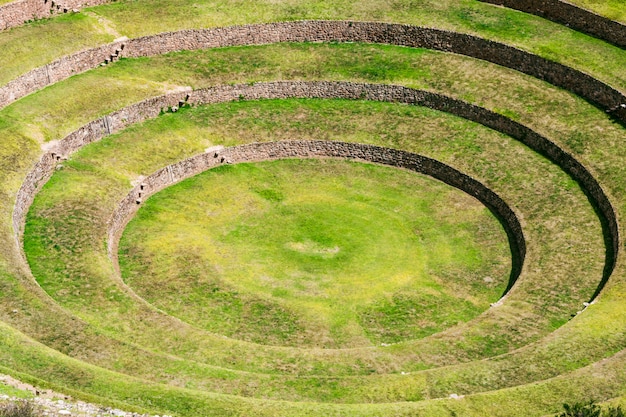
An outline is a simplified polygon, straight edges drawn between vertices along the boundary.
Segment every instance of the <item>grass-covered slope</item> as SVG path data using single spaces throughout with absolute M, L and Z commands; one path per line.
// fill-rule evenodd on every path
M 615 21 L 626 23 L 626 8 L 624 4 L 621 0 L 605 0 L 601 1 L 595 0 L 568 0 L 570 3 L 586 9 Z
M 148 174 L 158 166 L 218 143 L 230 145 L 260 139 L 259 132 L 267 131 L 273 140 L 296 138 L 326 138 L 375 143 L 385 136 L 387 146 L 398 146 L 451 162 L 473 149 L 474 157 L 463 166 L 464 170 L 482 178 L 481 168 L 509 174 L 498 181 L 486 179 L 490 185 L 508 199 L 521 200 L 518 184 L 529 175 L 534 179 L 527 181 L 542 189 L 546 197 L 541 205 L 529 202 L 527 210 L 517 203 L 525 218 L 536 219 L 534 228 L 551 221 L 561 225 L 566 222 L 562 202 L 569 198 L 566 213 L 587 211 L 590 218 L 571 226 L 582 232 L 584 223 L 594 231 L 593 213 L 577 187 L 560 188 L 567 177 L 559 177 L 559 169 L 512 141 L 501 148 L 492 133 L 481 127 L 452 119 L 429 127 L 428 120 L 438 116 L 435 112 L 399 105 L 322 101 L 284 103 L 269 101 L 260 103 L 248 102 L 194 109 L 164 116 L 112 138 L 86 148 L 65 164 L 46 186 L 35 203 L 26 232 L 27 254 L 38 254 L 29 258 L 34 272 L 43 287 L 62 304 L 88 315 L 94 325 L 100 327 L 105 324 L 113 337 L 137 338 L 159 350 L 200 360 L 214 366 L 222 364 L 227 350 L 245 350 L 245 345 L 227 343 L 186 330 L 187 343 L 154 327 L 167 325 L 167 318 L 151 314 L 150 327 L 143 326 L 139 318 L 149 313 L 128 295 L 114 295 L 120 290 L 110 279 L 110 269 L 95 269 L 94 259 L 106 259 L 103 245 L 97 245 L 98 236 L 106 236 L 105 220 L 131 180 L 140 174 Z M 558 295 L 562 307 L 551 306 L 552 314 L 544 310 L 550 285 L 543 274 L 536 273 L 533 278 L 527 278 L 530 291 L 536 292 L 531 283 L 535 281 L 546 289 L 533 295 L 542 311 L 541 316 L 531 314 L 527 303 L 531 294 L 521 288 L 519 313 L 505 310 L 491 313 L 524 323 L 527 332 L 510 339 L 491 340 L 478 338 L 465 346 L 448 347 L 447 360 L 441 362 L 445 340 L 426 340 L 417 347 L 414 342 L 394 347 L 393 353 L 364 351 L 347 356 L 341 351 L 320 353 L 257 348 L 231 363 L 231 367 L 274 373 L 350 374 L 385 373 L 389 369 L 409 370 L 448 362 L 488 356 L 537 337 L 543 325 L 552 330 L 566 320 L 593 291 L 597 281 L 590 281 L 586 296 Z M 550 246 L 561 247 L 565 244 L 538 232 L 532 233 L 532 226 L 528 232 L 530 240 L 546 248 L 533 252 L 549 266 Z M 288 356 L 302 364 L 306 357 L 314 367 L 285 370 L 282 363 Z M 349 396 L 354 399 L 370 394 L 333 389 L 333 397 Z M 483 328 L 497 329 L 503 323 L 482 318 Z M 448 144 L 464 137 L 465 145 L 452 152 Z M 74 268 L 85 256 L 93 260 L 86 269 Z M 590 250 L 588 241 L 576 249 L 579 257 Z M 133 331 L 111 326 L 123 321 L 132 325 Z M 561 269 L 563 279 L 576 276 L 576 271 Z M 356 368 L 356 364 L 368 357 L 377 359 L 378 365 L 366 362 Z M 315 386 L 300 382 L 298 390 L 317 390 Z M 52 230 L 62 239 L 42 240 Z M 415 350 L 422 352 L 422 360 L 414 363 Z M 171 148 L 185 149 L 183 154 L 171 155 Z M 528 173 L 528 166 L 534 166 L 537 174 Z M 212 356 L 193 354 L 209 350 Z M 171 133 L 177 131 L 182 133 L 175 140 Z M 450 333 L 468 332 L 462 327 Z M 419 379 L 409 385 L 423 386 Z M 341 127 L 346 119 L 351 121 L 351 125 Z M 561 198 L 554 198 L 557 191 L 563 193 Z M 419 133 L 420 141 L 411 139 Z M 546 178 L 547 169 L 554 174 Z M 135 335 L 120 336 L 128 331 Z M 102 294 L 112 294 L 104 300 Z M 361 133 L 353 126 L 361 126 Z M 444 133 L 450 139 L 442 140 Z
M 5 51 L 9 47 L 14 59 L 4 63 L 0 78 L 2 84 L 33 68 L 47 64 L 54 57 L 59 58 L 72 50 L 76 51 L 124 36 L 131 38 L 181 29 L 217 27 L 254 23 L 315 19 L 375 21 L 392 22 L 439 28 L 472 34 L 512 45 L 587 72 L 623 91 L 626 87 L 623 71 L 626 61 L 621 49 L 534 16 L 497 7 L 474 0 L 424 1 L 401 0 L 390 2 L 360 1 L 262 1 L 253 3 L 234 1 L 191 1 L 186 0 L 166 1 L 141 0 L 137 1 L 121 1 L 87 9 L 79 14 L 64 15 L 32 26 L 17 28 L 0 33 L 0 43 Z M 51 25 L 63 25 L 54 31 L 54 40 L 43 43 L 39 40 L 48 37 Z
M 121 248 L 122 277 L 135 292 L 153 305 L 186 322 L 218 334 L 264 344 L 321 347 L 349 347 L 399 342 L 423 337 L 474 317 L 499 299 L 506 287 L 510 263 L 506 239 L 486 208 L 463 193 L 409 173 L 392 169 L 326 161 L 282 161 L 269 164 L 226 166 L 167 190 L 150 199 L 127 230 Z
M 597 301 L 584 308 L 602 280 L 605 251 L 599 219 L 578 185 L 554 164 L 510 138 L 472 122 L 424 108 L 396 104 L 337 100 L 282 100 L 244 101 L 186 109 L 137 125 L 83 149 L 62 164 L 37 197 L 28 217 L 24 242 L 29 271 L 14 241 L 10 218 L 16 192 L 46 142 L 59 139 L 82 124 L 127 105 L 176 88 L 275 80 L 339 80 L 400 84 L 450 95 L 501 113 L 536 130 L 576 156 L 589 169 L 609 195 L 621 220 L 626 209 L 625 129 L 581 99 L 519 73 L 465 57 L 417 49 L 357 44 L 281 44 L 174 53 L 150 58 L 128 59 L 70 78 L 23 99 L 0 111 L 0 300 L 0 371 L 97 402 L 162 414 L 191 415 L 314 415 L 539 416 L 556 412 L 564 402 L 619 399 L 626 395 L 625 320 L 626 271 L 622 257 Z M 483 278 L 506 279 L 510 260 L 502 257 L 504 239 L 493 220 L 466 225 L 466 209 L 483 210 L 457 191 L 438 191 L 422 206 L 423 195 L 406 195 L 405 180 L 412 185 L 417 175 L 335 161 L 287 161 L 222 168 L 155 195 L 128 230 L 121 252 L 125 283 L 117 274 L 106 252 L 107 223 L 118 202 L 141 176 L 212 146 L 292 139 L 339 140 L 398 148 L 436 158 L 480 180 L 504 198 L 520 216 L 528 244 L 528 256 L 519 281 L 501 304 L 472 317 L 443 298 L 425 302 L 420 287 L 397 288 L 398 280 L 376 282 L 372 276 L 394 271 L 400 262 L 377 263 L 349 280 L 367 283 L 355 297 L 375 297 L 372 305 L 341 292 L 303 308 L 294 293 L 314 290 L 301 279 L 278 283 L 266 277 L 290 265 L 299 271 L 325 267 L 350 244 L 358 266 L 331 270 L 334 276 L 363 268 L 379 240 L 390 259 L 413 250 L 398 237 L 417 218 L 439 225 L 461 222 L 473 231 L 453 249 L 435 242 L 424 249 L 433 263 L 410 260 L 428 266 L 431 282 L 447 283 L 439 289 L 486 306 L 500 294 Z M 402 22 L 465 31 L 516 45 L 581 69 L 623 90 L 626 77 L 623 51 L 538 18 L 468 0 L 455 2 L 331 3 L 316 2 L 194 3 L 119 2 L 0 33 L 0 41 L 16 58 L 3 62 L 0 78 L 5 82 L 60 55 L 124 35 L 131 36 L 184 28 L 307 18 L 345 18 Z M 206 296 L 205 284 L 217 262 L 240 276 L 235 282 L 220 282 L 220 290 Z M 333 202 L 302 213 L 294 208 L 295 198 Z M 449 270 L 436 254 L 481 262 Z M 270 250 L 258 243 L 274 229 L 281 244 Z M 371 219 L 371 211 L 406 202 L 414 204 Z M 360 193 L 345 192 L 345 182 L 363 182 Z M 257 212 L 240 214 L 239 208 L 266 208 L 266 219 Z M 375 171 L 384 180 L 378 189 L 368 182 Z M 44 33 L 55 33 L 54 41 L 41 42 Z M 413 313 L 424 305 L 428 320 Z M 429 320 L 440 324 L 429 336 Z M 467 270 L 477 273 L 467 287 Z M 421 218 L 416 209 L 426 207 L 429 214 Z M 412 270 L 419 265 L 409 262 L 401 267 Z M 344 221 L 330 223 L 340 211 Z M 306 194 L 294 193 L 306 182 Z M 150 223 L 142 216 L 161 215 Z

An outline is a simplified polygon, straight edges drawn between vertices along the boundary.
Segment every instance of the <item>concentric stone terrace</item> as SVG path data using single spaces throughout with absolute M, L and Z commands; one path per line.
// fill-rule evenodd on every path
M 135 192 L 123 201 L 110 228 L 120 230 L 121 213 L 131 213 L 141 200 L 164 185 L 163 181 L 180 180 L 183 165 L 204 169 L 244 162 L 249 164 L 198 178 L 171 189 L 164 198 L 173 202 L 174 217 L 179 218 L 169 231 L 152 229 L 152 224 L 169 224 L 169 216 L 153 219 L 154 207 L 161 213 L 163 206 L 153 199 L 126 234 L 122 251 L 126 282 L 145 299 L 186 322 L 216 332 L 225 331 L 231 336 L 261 343 L 316 347 L 351 347 L 403 341 L 423 337 L 472 318 L 496 302 L 508 284 L 507 239 L 484 207 L 466 196 L 401 171 L 327 161 L 323 162 L 281 162 L 252 165 L 248 163 L 269 158 L 344 158 L 398 165 L 433 175 L 476 195 L 508 222 L 506 229 L 520 231 L 519 223 L 505 203 L 479 183 L 434 160 L 394 150 L 356 144 L 326 141 L 312 142 L 290 141 L 244 145 L 198 156 L 170 166 L 145 179 Z M 443 204 L 455 210 L 454 216 L 436 209 Z M 171 261 L 176 262 L 174 280 L 166 271 Z M 207 190 L 199 201 L 195 197 L 200 189 Z M 264 311 L 262 317 L 255 317 L 254 310 Z M 190 251 L 194 263 L 186 263 Z M 162 291 L 170 284 L 173 291 Z M 475 224 L 466 224 L 476 216 Z M 163 259 L 161 267 L 153 264 Z
M 96 403 L 132 410 L 175 415 L 299 415 L 542 416 L 558 412 L 562 403 L 593 400 L 620 404 L 626 394 L 625 277 L 621 219 L 626 206 L 626 71 L 624 23 L 600 16 L 608 10 L 620 19 L 619 4 L 594 11 L 554 0 L 545 11 L 530 0 L 518 8 L 553 20 L 472 0 L 448 2 L 253 2 L 195 2 L 145 0 L 51 5 L 25 1 L 0 6 L 0 43 L 10 55 L 0 70 L 1 191 L 0 254 L 0 372 Z M 30 17 L 49 19 L 22 24 Z

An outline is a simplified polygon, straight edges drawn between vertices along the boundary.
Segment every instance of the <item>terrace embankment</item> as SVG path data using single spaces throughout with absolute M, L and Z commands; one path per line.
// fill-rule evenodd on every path
M 45 153 L 27 176 L 18 193 L 13 218 L 16 242 L 20 242 L 26 214 L 36 194 L 52 173 L 57 163 L 86 144 L 99 140 L 130 125 L 156 116 L 161 113 L 189 104 L 197 105 L 239 100 L 295 98 L 328 98 L 357 99 L 415 104 L 450 113 L 479 123 L 515 138 L 536 151 L 548 157 L 576 180 L 590 199 L 597 211 L 603 225 L 607 249 L 605 273 L 595 295 L 599 293 L 613 270 L 619 247 L 619 236 L 617 220 L 611 203 L 600 185 L 586 168 L 571 155 L 549 140 L 530 129 L 500 114 L 446 96 L 399 86 L 340 82 L 275 82 L 246 85 L 212 87 L 199 90 L 173 93 L 149 99 L 110 114 L 87 124 L 70 134 L 49 151 Z M 525 250 L 525 245 L 521 230 L 509 229 L 507 233 L 514 253 L 511 280 L 511 286 L 521 271 Z
M 425 48 L 461 54 L 494 63 L 517 70 L 577 94 L 610 114 L 622 123 L 626 123 L 626 98 L 622 93 L 602 82 L 580 71 L 507 45 L 466 34 L 437 29 L 389 23 L 338 21 L 300 21 L 263 24 L 258 24 L 210 29 L 186 30 L 165 33 L 117 42 L 64 57 L 45 66 L 35 69 L 12 81 L 0 89 L 0 108 L 24 96 L 68 77 L 122 57 L 137 57 L 158 55 L 174 51 L 245 45 L 258 45 L 282 42 L 363 42 Z
M 93 6 L 108 3 L 110 0 L 19 0 L 0 6 L 0 30 L 6 29 L 19 26 L 29 21 L 33 20 L 46 18 L 58 14 L 67 13 L 85 7 Z
M 558 23 L 563 24 L 573 29 L 590 35 L 609 42 L 626 50 L 626 25 L 609 19 L 574 5 L 568 2 L 560 0 L 480 0 L 485 2 L 503 6 L 540 16 Z

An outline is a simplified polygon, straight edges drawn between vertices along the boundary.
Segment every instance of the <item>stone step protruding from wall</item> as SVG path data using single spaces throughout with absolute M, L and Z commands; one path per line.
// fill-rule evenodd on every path
M 109 55 L 104 61 L 102 65 L 106 65 L 110 63 L 114 62 L 120 58 L 121 58 L 121 54 L 124 48 L 124 44 L 120 44 L 120 46 L 114 50 L 114 52 Z

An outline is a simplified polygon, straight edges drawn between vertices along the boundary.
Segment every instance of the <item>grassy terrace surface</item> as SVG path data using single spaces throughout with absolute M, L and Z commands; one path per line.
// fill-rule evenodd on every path
M 520 182 L 534 183 L 545 197 L 517 206 L 529 223 L 528 240 L 539 246 L 530 257 L 550 266 L 550 246 L 563 247 L 566 242 L 541 236 L 540 228 L 559 224 L 565 239 L 569 233 L 582 233 L 591 238 L 598 230 L 589 207 L 576 187 L 564 186 L 568 181 L 559 170 L 523 147 L 481 127 L 447 116 L 439 123 L 431 124 L 436 112 L 418 108 L 386 104 L 307 100 L 246 102 L 200 108 L 162 117 L 86 148 L 66 163 L 41 192 L 29 217 L 25 241 L 32 269 L 44 289 L 61 304 L 75 311 L 116 338 L 132 339 L 162 351 L 214 365 L 228 361 L 231 367 L 257 372 L 326 375 L 385 373 L 391 369 L 414 370 L 440 364 L 445 340 L 425 339 L 424 343 L 412 342 L 379 352 L 369 350 L 344 352 L 286 351 L 265 347 L 246 352 L 246 344 L 226 342 L 186 329 L 188 344 L 154 327 L 167 327 L 167 318 L 155 316 L 112 284 L 109 270 L 103 262 L 102 245 L 97 243 L 106 233 L 102 226 L 110 209 L 120 198 L 129 181 L 140 174 L 147 174 L 159 166 L 219 143 L 227 145 L 252 141 L 296 138 L 323 138 L 380 144 L 407 149 L 459 165 L 470 174 L 483 178 L 486 172 L 507 172 L 506 176 L 486 180 L 504 197 L 517 201 L 524 190 L 516 189 Z M 521 318 L 526 331 L 512 339 L 498 339 L 498 345 L 471 334 L 475 341 L 464 346 L 448 346 L 447 361 L 465 361 L 504 351 L 561 324 L 593 289 L 594 280 L 586 283 L 583 275 L 579 295 L 561 293 L 549 312 L 540 303 L 541 315 L 531 313 Z M 389 400 L 405 394 L 391 392 L 374 394 L 347 389 L 359 380 L 350 379 L 331 390 L 325 384 L 319 389 L 301 381 L 291 381 L 293 395 L 348 401 L 363 400 L 363 394 Z M 549 286 L 543 274 L 538 273 L 516 289 L 522 308 L 532 299 L 553 299 L 541 286 Z M 514 309 L 493 312 L 481 320 L 483 329 L 499 330 L 493 314 L 509 321 L 518 321 L 521 311 Z M 558 280 L 576 276 L 575 265 L 568 271 L 563 263 L 562 270 L 549 272 Z M 594 255 L 586 244 L 569 248 L 592 263 Z M 406 383 L 419 398 L 424 382 L 421 377 Z M 578 220 L 566 220 L 562 201 L 568 201 L 566 212 L 589 213 Z M 216 384 L 205 378 L 200 380 L 192 372 L 187 377 L 199 384 Z M 300 370 L 285 368 L 284 361 L 303 363 Z M 469 149 L 473 150 L 472 162 L 459 162 Z M 266 385 L 253 395 L 273 396 Z M 150 329 L 142 324 L 140 317 L 150 317 Z M 92 260 L 86 269 L 79 266 L 87 258 Z M 452 333 L 471 333 L 458 326 Z M 463 146 L 454 147 L 454 143 L 462 138 Z M 236 359 L 225 354 L 237 350 Z M 52 230 L 59 239 L 48 239 Z M 211 349 L 212 355 L 202 354 L 203 349 Z M 602 269 L 597 263 L 596 273 L 589 272 L 592 277 Z M 423 352 L 416 363 L 415 351 Z M 436 382 L 431 389 L 443 389 Z M 310 364 L 307 372 L 303 359 Z M 398 383 L 391 377 L 391 387 Z M 412 140 L 419 133 L 420 141 Z
M 9 81 L 32 69 L 46 64 L 66 55 L 113 41 L 117 37 L 105 31 L 97 20 L 84 14 L 76 14 L 72 13 L 27 24 L 23 26 L 0 32 L 0 47 L 11 59 L 4 62 L 0 74 L 0 83 L 4 85 Z M 47 42 L 41 42 L 44 38 Z
M 378 66 L 381 62 L 383 51 L 390 57 L 385 59 L 386 68 L 385 75 L 390 78 L 389 82 L 394 81 L 394 77 L 399 77 L 403 80 L 412 77 L 418 79 L 412 83 L 419 85 L 427 82 L 435 86 L 444 86 L 443 90 L 448 87 L 450 93 L 456 88 L 464 91 L 467 97 L 476 96 L 485 88 L 493 87 L 489 82 L 501 85 L 501 81 L 494 78 L 494 71 L 497 71 L 497 75 L 504 79 L 512 76 L 512 72 L 499 69 L 491 69 L 489 65 L 479 63 L 475 63 L 471 60 L 457 57 L 448 57 L 444 54 L 439 54 L 428 52 L 413 51 L 403 48 L 380 47 L 366 46 L 361 49 L 357 46 L 352 46 L 356 49 L 352 53 L 361 56 L 364 61 L 375 62 Z M 178 62 L 181 69 L 171 72 L 181 77 L 190 77 L 190 74 L 183 70 L 186 66 L 186 62 L 190 62 L 195 58 L 198 62 L 196 68 L 198 72 L 204 71 L 208 63 L 230 62 L 237 63 L 232 54 L 235 50 L 244 55 L 239 60 L 254 63 L 258 56 L 269 56 L 282 62 L 289 60 L 291 56 L 285 55 L 286 51 L 292 49 L 296 50 L 288 53 L 300 58 L 294 62 L 297 69 L 290 70 L 287 66 L 283 74 L 288 77 L 292 73 L 302 76 L 303 63 L 311 62 L 309 66 L 316 76 L 323 77 L 325 73 L 318 67 L 327 66 L 329 72 L 340 72 L 341 66 L 334 66 L 323 60 L 322 56 L 330 56 L 326 49 L 331 48 L 335 56 L 343 57 L 346 68 L 354 61 L 347 59 L 351 54 L 347 45 L 328 46 L 318 45 L 308 45 L 300 46 L 296 45 L 292 47 L 280 46 L 257 48 L 236 48 L 205 53 L 190 53 L 174 54 L 170 57 L 160 57 L 153 60 L 145 59 L 133 61 L 125 61 L 115 65 L 95 72 L 113 73 L 113 81 L 108 84 L 119 88 L 130 85 L 138 80 L 127 81 L 128 77 L 124 75 L 127 70 L 134 74 L 139 69 L 153 69 L 145 74 L 156 74 L 156 78 L 166 76 L 168 65 L 172 62 Z M 498 104 L 503 111 L 507 109 L 512 115 L 518 111 L 523 114 L 526 106 L 532 106 L 536 100 L 538 106 L 550 106 L 549 109 L 561 110 L 567 114 L 577 114 L 580 118 L 580 124 L 567 126 L 568 129 L 579 130 L 570 132 L 572 143 L 578 145 L 577 152 L 584 153 L 587 146 L 585 131 L 589 137 L 593 136 L 595 129 L 589 129 L 585 120 L 580 115 L 591 117 L 597 113 L 594 120 L 598 120 L 608 133 L 608 137 L 612 137 L 610 131 L 615 130 L 615 136 L 619 137 L 619 131 L 609 123 L 603 120 L 601 113 L 589 108 L 585 104 L 573 99 L 569 95 L 556 92 L 553 100 L 561 103 L 568 103 L 569 107 L 560 107 L 551 105 L 545 98 L 551 92 L 546 90 L 543 83 L 524 81 L 527 77 L 515 76 L 515 80 L 519 85 L 530 83 L 526 90 L 526 97 L 538 96 L 535 100 L 528 100 L 522 104 L 519 99 L 520 90 L 508 93 L 512 98 L 507 100 L 502 98 L 508 95 L 504 93 L 496 98 L 491 98 L 485 90 L 483 97 L 479 96 L 477 101 L 496 106 L 491 104 L 492 100 L 501 100 Z M 123 99 L 133 101 L 146 94 L 143 87 L 139 89 L 135 96 L 124 96 L 113 94 L 109 95 L 105 92 L 97 96 L 98 89 L 91 88 L 97 83 L 97 78 L 93 78 L 92 74 L 85 74 L 54 87 L 13 106 L 6 111 L 14 110 L 20 104 L 36 115 L 38 110 L 35 98 L 40 96 L 42 100 L 49 104 L 55 101 L 54 97 L 58 97 L 59 102 L 68 103 L 77 108 L 81 107 L 87 109 L 86 102 L 97 102 L 101 106 L 119 106 L 120 104 L 111 104 Z M 24 124 L 32 130 L 34 126 L 46 126 L 45 132 L 51 132 L 60 133 L 68 130 L 69 126 L 56 131 L 51 128 L 57 119 L 62 127 L 64 123 L 71 123 L 75 126 L 80 122 L 96 116 L 92 114 L 80 116 L 81 112 L 77 111 L 78 117 L 83 117 L 82 121 L 74 121 L 70 118 L 66 119 L 69 110 L 63 110 L 54 117 L 49 111 L 31 119 L 32 123 L 28 123 L 29 117 L 25 115 Z M 440 77 L 438 72 L 431 73 L 436 67 L 443 71 L 448 70 L 452 66 L 459 71 L 467 72 L 467 79 L 460 85 L 453 83 L 448 83 L 444 77 Z M 342 121 L 332 126 L 333 131 L 355 132 L 353 121 L 347 125 Z M 372 71 L 363 63 L 358 72 L 363 78 L 370 77 L 376 79 L 378 71 Z M 271 132 L 260 132 L 246 137 L 255 140 L 260 140 L 274 136 Z M 208 76 L 216 82 L 220 81 L 219 65 L 212 65 L 213 70 Z M 553 118 L 547 118 L 534 123 L 543 124 L 550 124 L 552 129 L 560 126 L 552 122 Z M 467 149 L 476 148 L 462 142 L 458 146 L 458 151 L 466 153 Z M 486 175 L 490 173 L 494 175 L 499 171 L 486 165 Z M 146 162 L 150 160 L 148 156 L 154 152 L 147 152 L 140 160 Z M 421 69 L 428 62 L 432 69 L 427 73 Z M 227 123 L 217 123 L 212 125 L 214 129 L 218 129 Z M 400 57 L 406 58 L 411 57 L 408 64 L 401 61 Z M 225 56 L 221 59 L 204 61 L 220 55 Z M 93 96 L 84 96 L 85 91 L 93 91 Z M 201 150 L 208 143 L 201 143 L 196 149 Z M 383 117 L 378 124 L 385 124 L 389 121 Z M 201 83 L 201 75 L 195 75 L 196 82 Z M 312 122 L 310 129 L 316 130 L 316 123 Z M 613 346 L 620 341 L 614 340 L 608 344 Z M 268 73 L 277 69 L 272 69 L 272 65 L 268 65 Z M 553 350 L 548 354 L 549 358 L 558 351 Z M 444 64 L 448 59 L 452 59 L 447 68 Z M 83 82 L 87 83 L 82 89 L 77 86 Z M 418 68 L 419 72 L 415 73 L 409 68 Z M 394 51 L 398 51 L 398 58 L 394 59 Z M 367 126 L 372 123 L 363 123 L 356 126 Z M 220 137 L 229 138 L 229 134 L 224 133 Z M 162 66 L 165 70 L 160 70 L 159 62 L 163 62 Z M 602 351 L 607 347 L 602 347 L 598 354 L 603 355 Z M 362 141 L 363 134 L 355 139 Z M 423 61 L 427 59 L 438 59 L 437 61 Z M 424 125 L 416 124 L 415 128 L 420 128 Z M 257 72 L 255 79 L 262 78 Z M 345 118 L 345 112 L 338 113 Z M 227 69 L 226 65 L 222 64 L 225 72 Z M 384 143 L 388 145 L 394 143 L 388 141 Z M 311 56 L 308 59 L 304 58 L 307 54 Z M 537 83 L 537 87 L 532 87 L 533 83 Z M 157 84 L 153 84 L 157 88 L 162 87 Z M 20 111 L 20 114 L 26 114 L 26 111 Z M 571 116 L 567 116 L 563 119 L 567 120 Z M 117 153 L 115 148 L 110 151 Z M 94 100 L 95 95 L 100 100 Z M 454 148 L 448 146 L 448 151 Z M 149 166 L 143 169 L 149 171 Z M 484 71 L 487 67 L 491 71 Z M 542 112 L 541 107 L 536 110 Z M 131 172 L 138 172 L 134 168 Z M 163 131 L 162 127 L 156 129 Z M 170 135 L 165 135 L 171 140 Z M 234 75 L 235 80 L 239 76 Z M 400 147 L 406 147 L 406 143 Z M 526 116 L 529 120 L 531 115 Z M 242 122 L 238 119 L 237 124 Z M 72 87 L 70 92 L 68 86 Z M 446 390 L 441 387 L 442 392 Z M 336 52 L 343 50 L 343 53 Z M 270 112 L 260 112 L 264 114 Z M 158 164 L 153 164 L 155 168 Z M 431 65 L 436 62 L 437 65 Z M 317 133 L 314 138 L 318 137 Z M 115 81 L 116 77 L 119 81 Z M 245 80 L 250 78 L 240 79 Z
M 626 66 L 626 58 L 620 49 L 531 15 L 499 8 L 473 0 L 422 1 L 400 0 L 391 2 L 307 1 L 265 1 L 250 3 L 234 1 L 207 1 L 203 2 L 184 0 L 154 2 L 149 0 L 118 2 L 89 9 L 89 16 L 65 16 L 50 20 L 63 19 L 69 26 L 54 33 L 55 44 L 38 42 L 46 35 L 48 21 L 41 22 L 40 27 L 14 29 L 0 34 L 0 46 L 19 47 L 13 52 L 16 59 L 4 63 L 0 78 L 0 83 L 5 83 L 30 68 L 48 63 L 52 54 L 59 57 L 67 53 L 68 48 L 78 49 L 101 42 L 102 37 L 117 37 L 121 35 L 133 37 L 186 28 L 199 28 L 302 19 L 344 19 L 384 21 L 429 26 L 469 33 L 517 46 L 545 57 L 583 70 L 623 91 L 626 87 L 623 70 Z M 26 37 L 15 43 L 14 33 L 24 33 Z
M 7 385 L 3 382 L 0 382 L 0 395 L 5 395 L 14 398 L 32 398 L 33 394 L 28 391 L 23 390 L 15 388 L 9 385 Z
M 469 122 L 421 108 L 381 103 L 313 100 L 288 100 L 233 103 L 202 107 L 162 116 L 81 150 L 57 172 L 39 196 L 28 218 L 26 253 L 43 290 L 20 267 L 19 255 L 11 244 L 0 246 L 1 299 L 0 364 L 28 379 L 31 374 L 67 391 L 77 390 L 95 401 L 118 401 L 155 412 L 184 415 L 254 414 L 259 415 L 542 415 L 559 410 L 560 404 L 593 397 L 602 400 L 626 395 L 625 320 L 626 267 L 621 261 L 599 301 L 568 322 L 595 289 L 603 272 L 603 246 L 597 218 L 577 186 L 554 165 L 509 138 Z M 471 174 L 497 191 L 520 212 L 529 245 L 529 266 L 504 305 L 433 336 L 386 347 L 331 350 L 277 348 L 217 337 L 200 327 L 182 325 L 131 296 L 115 277 L 106 257 L 104 242 L 107 216 L 137 177 L 211 146 L 292 138 L 331 139 L 381 144 L 433 156 Z M 73 78 L 46 89 L 0 111 L 0 192 L 0 237 L 11 242 L 10 214 L 13 196 L 43 142 L 59 138 L 81 124 L 120 107 L 176 87 L 280 79 L 331 79 L 403 84 L 449 94 L 500 112 L 528 125 L 562 145 L 589 167 L 612 197 L 621 218 L 626 209 L 624 129 L 610 122 L 601 112 L 573 96 L 515 72 L 466 58 L 428 51 L 372 45 L 319 45 L 301 44 L 185 52 L 147 59 L 127 60 Z M 252 18 L 238 4 L 222 3 L 193 16 L 212 16 L 201 25 L 217 25 L 237 17 L 247 22 L 289 12 L 296 17 L 354 14 L 373 20 L 430 20 L 432 26 L 463 28 L 496 37 L 523 39 L 523 45 L 550 45 L 543 52 L 551 55 L 554 46 L 545 34 L 553 30 L 579 40 L 570 55 L 579 67 L 619 86 L 624 84 L 623 57 L 607 46 L 541 20 L 469 1 L 418 5 L 392 3 L 393 11 L 374 3 L 355 6 L 336 3 L 326 9 L 302 2 L 294 13 L 280 3 L 266 16 L 267 4 L 259 3 Z M 97 7 L 93 13 L 110 13 L 110 27 L 139 32 L 155 24 L 174 28 L 191 7 L 166 10 L 140 28 L 116 13 L 146 10 L 148 3 L 137 2 Z M 613 51 L 615 68 L 593 55 L 601 50 Z M 467 394 L 463 400 L 427 400 L 448 397 L 450 393 Z M 67 16 L 88 23 L 96 17 Z M 408 401 L 395 404 L 366 404 L 362 403 Z M 562 56 L 572 44 L 557 48 Z M 37 34 L 36 24 L 23 32 Z
M 125 59 L 112 65 L 82 74 L 51 87 L 32 97 L 28 97 L 2 111 L 3 121 L 11 129 L 42 141 L 58 139 L 82 124 L 116 109 L 154 95 L 185 86 L 196 88 L 225 83 L 244 83 L 279 79 L 346 80 L 379 83 L 394 83 L 453 95 L 470 102 L 493 109 L 528 125 L 545 134 L 563 136 L 568 148 L 578 154 L 583 152 L 600 128 L 604 137 L 614 141 L 622 133 L 599 112 L 573 96 L 534 79 L 500 67 L 461 56 L 426 50 L 380 45 L 348 44 L 284 44 L 258 47 L 236 47 L 211 50 L 173 53 L 152 58 Z M 592 117 L 595 125 L 586 122 Z M 495 95 L 491 92 L 501 90 L 501 94 Z M 564 108 L 572 109 L 570 113 L 564 112 Z M 106 77 L 106 83 L 102 83 L 102 77 Z
M 418 339 L 474 317 L 502 297 L 511 267 L 506 236 L 484 206 L 458 190 L 411 173 L 389 168 L 334 161 L 296 160 L 218 168 L 151 197 L 127 229 L 121 244 L 122 274 L 126 283 L 151 304 L 186 322 L 218 334 L 264 344 L 309 347 L 356 347 Z

